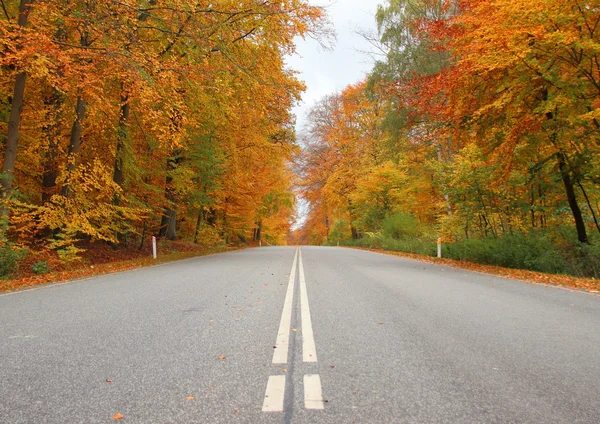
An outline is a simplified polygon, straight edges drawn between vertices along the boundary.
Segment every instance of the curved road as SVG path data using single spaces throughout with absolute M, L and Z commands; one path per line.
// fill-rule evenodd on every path
M 28 291 L 0 295 L 0 423 L 109 423 L 117 413 L 123 423 L 600 423 L 600 298 L 591 294 L 531 284 L 378 254 L 341 248 L 275 247 L 236 251 Z

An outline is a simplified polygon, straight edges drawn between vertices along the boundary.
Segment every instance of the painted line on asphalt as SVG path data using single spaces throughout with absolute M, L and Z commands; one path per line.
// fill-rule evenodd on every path
M 322 394 L 321 380 L 319 374 L 308 374 L 304 376 L 304 399 L 305 409 L 315 409 L 320 410 L 324 409 L 324 403 Z
M 283 364 L 287 363 L 288 359 L 289 342 L 293 303 L 296 269 L 297 265 L 299 248 L 297 248 L 295 254 L 286 294 L 279 328 L 274 350 L 272 362 L 274 364 Z
M 282 375 L 278 375 L 269 377 L 262 409 L 263 412 L 282 412 L 284 409 L 284 398 L 285 390 L 286 376 Z
M 309 305 L 308 297 L 303 265 L 301 248 L 299 250 L 299 282 L 300 286 L 301 308 L 302 341 L 303 355 L 303 362 L 317 362 L 317 356 Z

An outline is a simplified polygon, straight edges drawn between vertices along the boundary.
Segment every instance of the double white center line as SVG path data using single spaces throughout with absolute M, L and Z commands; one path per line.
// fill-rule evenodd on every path
M 272 360 L 272 364 L 284 364 L 288 362 L 292 315 L 296 273 L 297 265 L 299 270 L 301 323 L 303 358 L 303 362 L 317 362 L 317 357 L 309 305 L 301 252 L 300 248 L 297 248 L 290 275 L 275 347 Z M 286 375 L 269 376 L 262 411 L 267 412 L 283 412 L 284 406 Z M 306 374 L 303 378 L 305 409 L 324 409 L 320 376 L 316 374 Z

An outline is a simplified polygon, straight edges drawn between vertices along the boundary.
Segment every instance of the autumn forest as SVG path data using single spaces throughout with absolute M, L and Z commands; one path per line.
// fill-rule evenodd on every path
M 299 159 L 300 191 L 310 204 L 310 213 L 300 238 L 309 243 L 337 243 L 435 255 L 437 238 L 442 238 L 444 257 L 545 272 L 600 277 L 600 2 L 576 0 L 388 0 L 379 6 L 377 14 L 378 33 L 373 41 L 381 52 L 368 78 L 322 100 L 311 109 L 309 127 L 301 137 L 305 147 Z
M 304 85 L 284 65 L 284 57 L 294 51 L 294 37 L 320 34 L 324 12 L 303 0 L 269 1 L 244 0 L 211 2 L 173 1 L 67 1 L 3 0 L 0 33 L 2 73 L 0 77 L 3 157 L 2 182 L 4 244 L 11 246 L 57 251 L 64 260 L 76 259 L 84 242 L 104 242 L 114 246 L 134 244 L 143 246 L 153 234 L 168 240 L 181 239 L 209 244 L 242 242 L 265 235 L 272 244 L 285 242 L 294 208 L 293 181 L 289 163 L 296 148 L 290 107 L 299 100 Z
M 286 64 L 286 57 L 294 53 L 297 37 L 331 38 L 326 9 L 305 0 L 220 0 L 215 2 L 178 0 L 0 0 L 0 130 L 2 159 L 0 221 L 0 275 L 10 278 L 25 255 L 45 255 L 55 261 L 74 262 L 99 244 L 115 251 L 147 249 L 152 235 L 166 242 L 182 241 L 207 246 L 261 243 L 337 244 L 435 255 L 437 238 L 443 241 L 444 256 L 487 264 L 600 278 L 600 2 L 580 0 L 379 0 L 376 34 L 365 34 L 377 48 L 373 68 L 366 78 L 312 105 L 306 128 L 296 130 L 292 109 L 300 100 L 305 85 Z

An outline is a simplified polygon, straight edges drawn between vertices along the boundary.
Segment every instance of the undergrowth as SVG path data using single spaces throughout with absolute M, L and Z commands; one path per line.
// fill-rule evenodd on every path
M 587 244 L 579 243 L 572 233 L 565 231 L 554 233 L 531 232 L 509 234 L 499 238 L 468 239 L 451 243 L 444 243 L 442 247 L 442 256 L 446 258 L 483 264 L 553 274 L 563 274 L 577 277 L 600 278 L 600 238 L 594 234 Z M 358 240 L 340 241 L 341 245 L 414 253 L 431 256 L 437 256 L 437 239 L 434 234 L 428 234 L 426 229 L 420 229 L 417 223 L 406 217 L 395 217 L 384 222 L 381 231 L 376 233 L 368 233 Z

